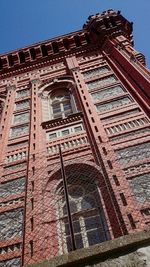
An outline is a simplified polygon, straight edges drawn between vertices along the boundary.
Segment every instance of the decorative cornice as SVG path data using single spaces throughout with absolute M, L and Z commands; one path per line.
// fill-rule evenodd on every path
M 97 44 L 93 45 L 91 44 L 90 46 L 86 46 L 82 47 L 82 46 L 75 50 L 75 48 L 73 51 L 71 50 L 59 53 L 60 54 L 49 55 L 46 57 L 42 58 L 42 57 L 37 59 L 20 64 L 15 65 L 12 67 L 7 67 L 1 70 L 0 71 L 0 79 L 4 79 L 9 77 L 19 75 L 19 74 L 22 75 L 23 73 L 30 72 L 34 71 L 38 69 L 43 69 L 41 68 L 45 67 L 62 62 L 64 59 L 66 57 L 78 55 L 78 56 L 86 54 L 88 52 L 90 52 L 98 48 Z
M 0 56 L 0 76 L 4 78 L 12 75 L 16 75 L 25 72 L 34 70 L 38 68 L 41 68 L 50 63 L 62 61 L 65 57 L 75 55 L 80 55 L 80 52 L 83 56 L 84 51 L 87 52 L 96 48 L 97 45 L 102 45 L 105 39 L 109 37 L 110 38 L 118 36 L 121 34 L 125 36 L 131 41 L 132 23 L 128 22 L 120 13 L 112 10 L 108 10 L 100 14 L 100 13 L 94 16 L 90 16 L 87 21 L 82 30 L 61 36 L 42 42 L 37 43 L 30 46 L 7 53 Z
M 73 114 L 72 114 L 67 117 L 63 119 L 64 118 L 60 118 L 49 120 L 51 121 L 42 122 L 42 124 L 41 124 L 44 129 L 48 129 L 56 127 L 63 125 L 67 125 L 65 124 L 70 123 L 81 120 L 82 118 L 82 112 L 78 112 Z

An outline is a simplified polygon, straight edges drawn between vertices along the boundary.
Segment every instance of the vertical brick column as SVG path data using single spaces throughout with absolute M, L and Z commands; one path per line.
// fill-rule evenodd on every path
M 3 172 L 3 166 L 5 159 L 5 154 L 6 148 L 8 141 L 10 132 L 10 128 L 12 123 L 12 117 L 14 108 L 16 89 L 16 85 L 12 84 L 7 87 L 7 95 L 4 108 L 3 110 L 3 114 L 1 120 L 1 127 L 0 132 L 1 130 L 0 147 L 0 151 L 1 151 L 0 156 L 0 160 L 1 176 Z
M 39 79 L 31 79 L 31 106 L 30 129 L 29 146 L 28 167 L 28 171 L 26 193 L 26 200 L 25 223 L 24 243 L 23 252 L 23 264 L 27 264 L 39 261 L 44 258 L 44 237 L 42 221 L 43 217 L 42 218 L 43 206 L 43 195 L 42 186 L 44 182 L 44 178 L 46 174 L 46 156 L 45 145 L 43 135 L 42 126 L 41 128 L 42 117 L 41 100 L 38 94 L 38 91 L 40 83 Z
M 124 53 L 116 47 L 115 42 L 113 41 L 108 40 L 103 47 L 103 52 L 109 63 L 113 69 L 118 75 L 120 77 L 124 84 L 128 86 L 130 92 L 141 106 L 146 112 L 149 117 L 150 111 L 150 92 L 149 88 L 150 84 L 150 75 L 146 69 L 143 65 L 141 66 L 138 62 L 134 64 L 129 56 L 127 56 L 127 54 L 124 50 Z

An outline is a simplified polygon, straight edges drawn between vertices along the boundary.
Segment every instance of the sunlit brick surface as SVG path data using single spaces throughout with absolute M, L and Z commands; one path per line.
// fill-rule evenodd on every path
M 0 55 L 0 122 L 1 126 L 0 141 L 0 266 L 20 267 L 67 253 L 74 249 L 78 249 L 101 243 L 114 238 L 147 229 L 150 221 L 149 191 L 150 159 L 150 150 L 149 87 L 150 75 L 145 66 L 144 56 L 136 51 L 132 45 L 132 25 L 118 13 L 110 10 L 101 14 L 90 16 L 82 30 L 15 51 L 10 54 Z

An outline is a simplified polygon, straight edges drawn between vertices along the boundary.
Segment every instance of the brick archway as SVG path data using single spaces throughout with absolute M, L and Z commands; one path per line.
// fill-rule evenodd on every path
M 69 202 L 71 207 L 71 211 L 73 219 L 73 224 L 77 222 L 79 225 L 80 230 L 77 234 L 75 231 L 75 236 L 80 237 L 80 241 L 76 240 L 78 242 L 77 248 L 83 247 L 87 247 L 110 239 L 110 226 L 108 222 L 107 214 L 101 192 L 103 177 L 98 166 L 91 162 L 84 161 L 84 162 L 79 161 L 77 162 L 71 162 L 65 165 L 65 169 L 68 187 Z M 67 234 L 65 228 L 68 227 L 68 219 L 66 211 L 66 203 L 64 193 L 63 180 L 62 182 L 60 166 L 58 166 L 49 178 L 49 180 L 45 189 L 44 200 L 45 217 L 45 221 L 49 221 L 49 226 L 48 224 L 50 234 L 54 233 L 51 237 L 51 243 L 53 235 L 53 242 L 56 245 L 53 245 L 53 249 L 57 250 L 57 254 L 67 253 L 70 250 L 68 238 L 71 236 Z M 90 230 L 86 230 L 86 224 L 93 220 L 97 221 L 95 223 L 97 228 L 93 229 L 92 225 Z M 75 211 L 73 207 L 75 204 L 77 211 Z

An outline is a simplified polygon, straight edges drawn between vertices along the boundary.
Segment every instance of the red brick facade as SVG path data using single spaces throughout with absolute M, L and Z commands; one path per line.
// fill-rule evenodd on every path
M 68 226 L 68 221 L 58 145 L 61 147 L 65 169 L 76 248 L 86 247 L 127 234 L 146 229 L 150 219 L 150 209 L 149 205 L 150 195 L 150 123 L 149 116 L 150 92 L 149 88 L 150 72 L 146 69 L 144 56 L 136 51 L 133 47 L 132 36 L 132 25 L 119 12 L 109 11 L 89 17 L 82 30 L 43 42 L 0 56 L 0 100 L 1 122 L 0 145 L 1 152 L 0 159 L 0 232 L 0 266 L 23 266 L 69 252 L 71 248 L 71 235 Z

